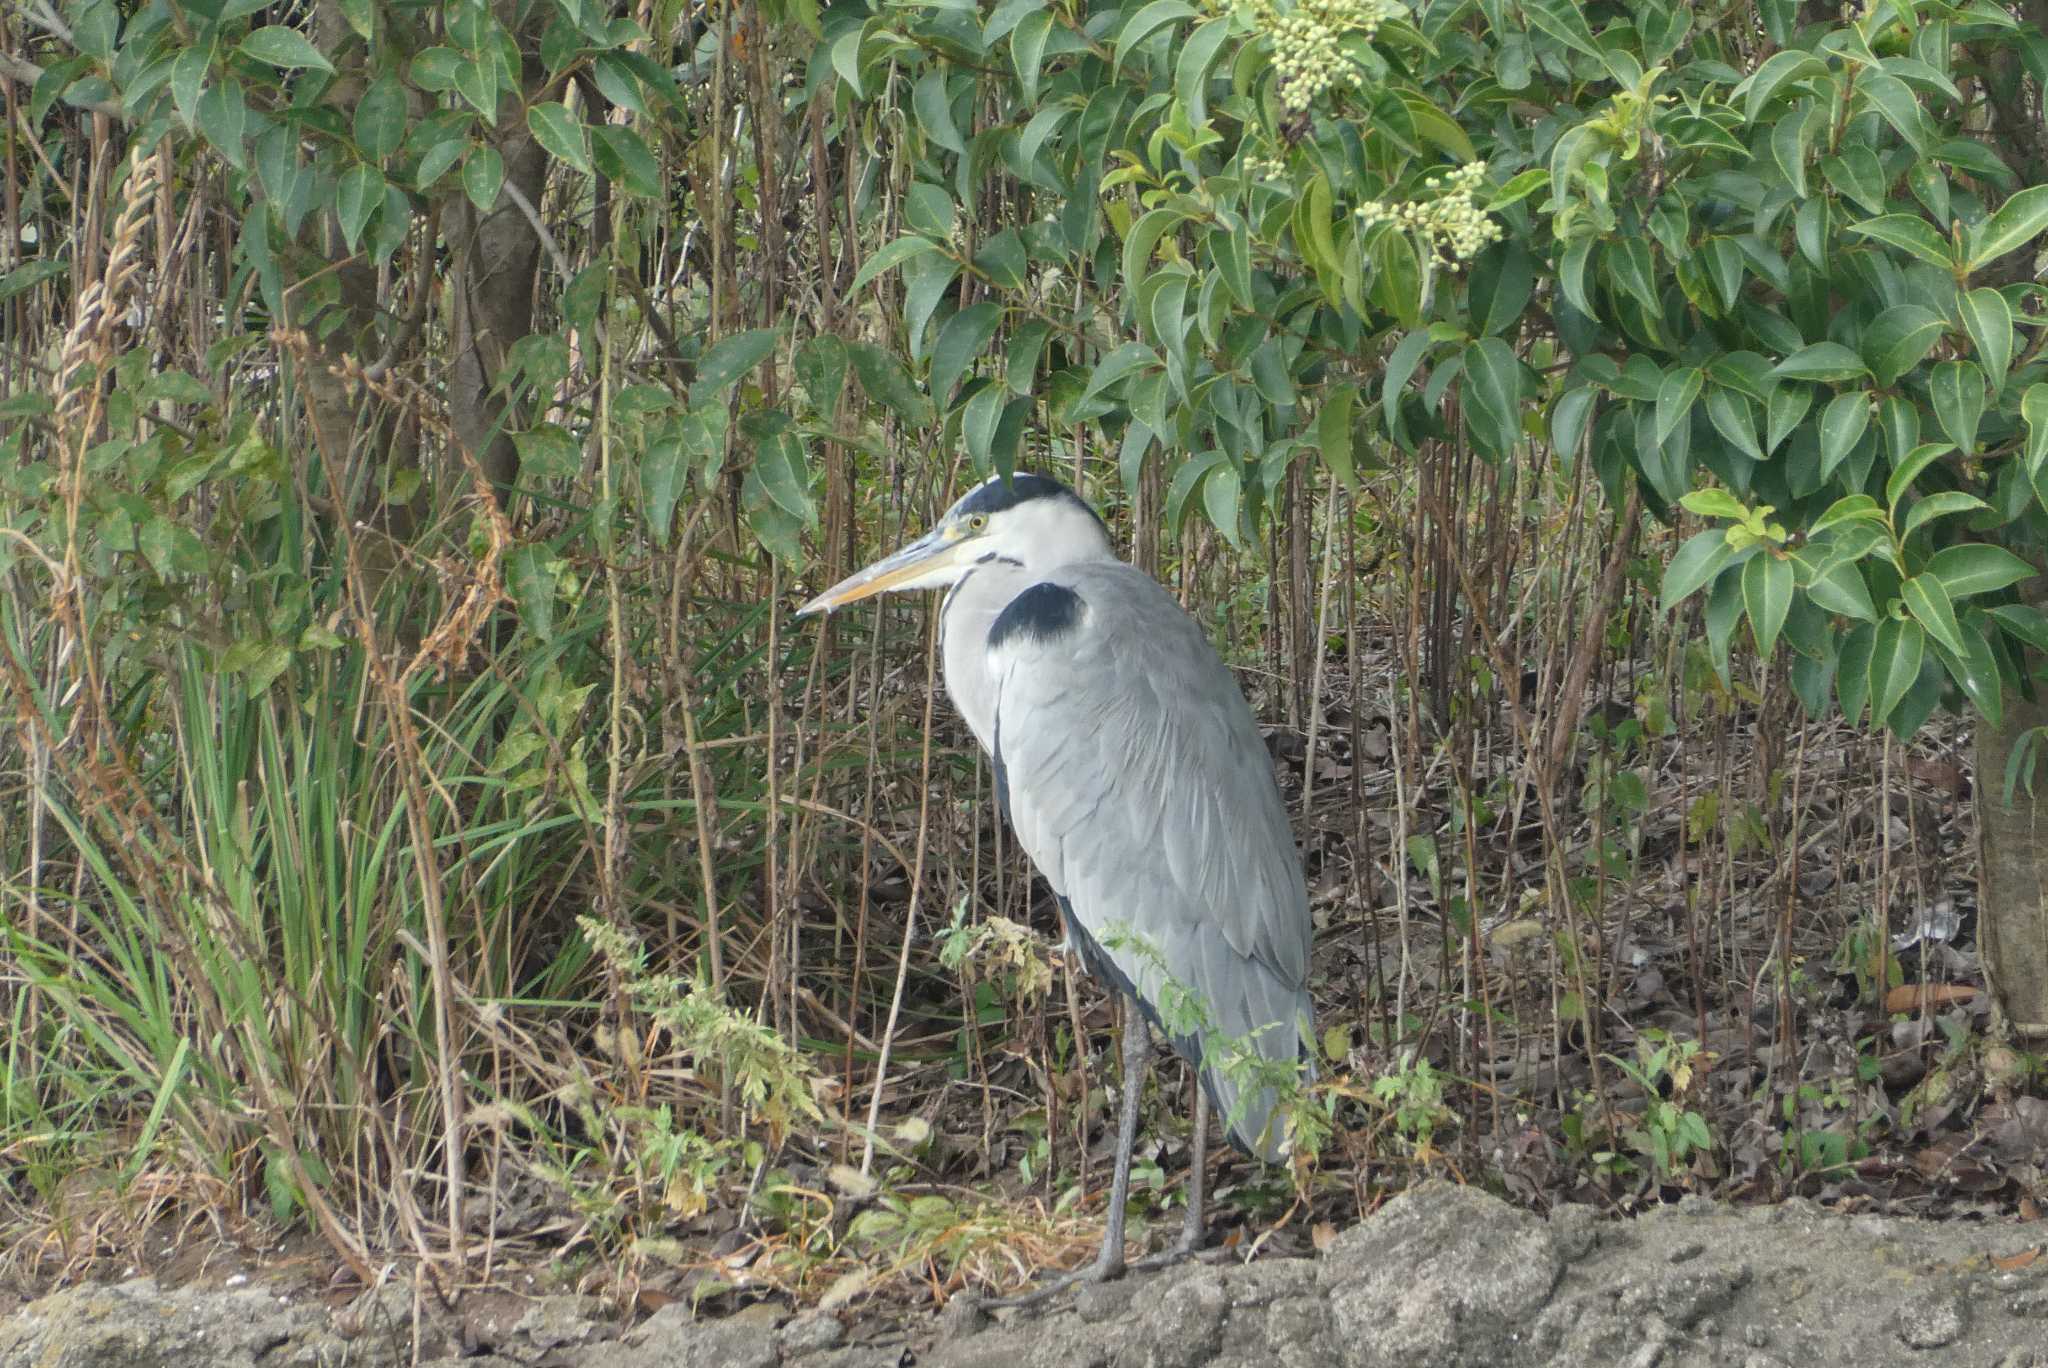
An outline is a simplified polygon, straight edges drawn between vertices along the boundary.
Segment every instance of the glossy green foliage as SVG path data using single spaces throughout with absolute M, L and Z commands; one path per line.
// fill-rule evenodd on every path
M 2042 540 L 2048 390 L 2038 342 L 2048 312 L 2030 267 L 2048 223 L 2048 188 L 2025 185 L 1961 86 L 1998 62 L 2039 86 L 2048 46 L 1994 5 L 1877 1 L 1853 19 L 1799 27 L 1791 4 L 1309 3 L 960 3 L 827 9 L 811 79 L 847 118 L 886 108 L 915 159 L 905 235 L 870 260 L 864 286 L 901 269 L 908 355 L 929 370 L 978 467 L 1007 470 L 1017 459 L 1027 396 L 1050 428 L 1095 422 L 1116 437 L 1129 483 L 1149 459 L 1166 463 L 1172 522 L 1199 508 L 1233 538 L 1250 531 L 1292 463 L 1319 452 L 1335 478 L 1351 481 L 1362 451 L 1463 439 L 1490 460 L 1589 460 L 1613 498 L 1634 481 L 1661 517 L 1706 484 L 1734 523 L 1695 539 L 1674 564 L 1667 597 L 1707 594 L 1709 639 L 1724 673 L 1739 621 L 1761 654 L 1789 647 L 1801 697 L 1913 731 L 1947 693 L 1994 715 L 2020 676 L 2020 646 L 2048 627 L 2014 592 Z M 1304 63 L 1302 32 L 1320 27 L 1339 60 Z M 1007 223 L 994 238 L 964 236 L 960 223 Z M 1014 338 L 1037 368 L 1020 384 Z

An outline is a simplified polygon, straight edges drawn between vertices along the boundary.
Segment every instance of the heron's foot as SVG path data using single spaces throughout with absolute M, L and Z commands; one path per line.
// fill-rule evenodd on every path
M 1184 1227 L 1180 1235 L 1171 1246 L 1159 1252 L 1140 1259 L 1130 1264 L 1132 1271 L 1148 1271 L 1172 1266 L 1190 1259 L 1200 1253 L 1205 1243 L 1203 1231 L 1198 1227 Z
M 1088 1265 L 1063 1275 L 1025 1294 L 978 1302 L 983 1310 L 1028 1308 L 1038 1306 L 1075 1287 L 1105 1283 L 1120 1277 L 1127 1267 L 1120 1250 L 1106 1249 Z

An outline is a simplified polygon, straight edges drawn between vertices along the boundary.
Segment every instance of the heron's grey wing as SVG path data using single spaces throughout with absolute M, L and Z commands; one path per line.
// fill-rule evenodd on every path
M 1279 1153 L 1279 1137 L 1266 1133 L 1274 1099 L 1270 1088 L 1243 1089 L 1230 1077 L 1219 1042 L 1242 1041 L 1264 1059 L 1296 1066 L 1301 1054 L 1299 1031 L 1312 1011 L 1305 986 L 1312 933 L 1299 859 L 1256 725 L 1235 681 L 1192 621 L 1162 587 L 1132 566 L 1108 563 L 1069 567 L 1018 594 L 993 622 L 986 640 L 996 699 L 993 741 L 1008 810 L 1019 840 L 1059 896 L 1091 966 L 1128 988 L 1193 1061 L 1239 1143 L 1269 1159 Z M 1191 993 L 1210 1026 L 1207 1041 L 1195 1037 L 1175 986 Z

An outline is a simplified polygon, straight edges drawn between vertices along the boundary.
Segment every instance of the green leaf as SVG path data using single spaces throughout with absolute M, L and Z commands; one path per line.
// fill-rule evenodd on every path
M 421 155 L 413 187 L 422 191 L 429 189 L 463 156 L 471 145 L 461 136 L 450 136 L 436 142 Z M 494 186 L 491 193 L 495 196 L 496 190 Z
M 1397 431 L 1399 426 L 1399 410 L 1401 395 L 1432 344 L 1432 340 L 1427 330 L 1417 329 L 1403 335 L 1390 354 L 1383 373 L 1381 405 L 1389 431 Z M 2048 397 L 2048 384 L 2035 387 Z
M 856 294 L 881 275 L 914 257 L 940 249 L 940 245 L 929 238 L 913 234 L 901 237 L 883 247 L 864 262 L 855 276 L 848 293 Z
M 1165 25 L 1198 16 L 1198 11 L 1182 0 L 1155 0 L 1137 12 L 1124 26 L 1118 37 L 1112 56 L 1112 73 L 1120 68 L 1123 60 L 1136 45 Z
M 1706 401 L 1707 413 L 1712 424 L 1719 433 L 1752 460 L 1762 462 L 1764 454 L 1757 437 L 1756 416 L 1751 402 L 1738 392 L 1718 385 L 1708 391 Z
M 1859 378 L 1869 374 L 1862 359 L 1848 347 L 1834 341 L 1822 341 L 1802 347 L 1777 365 L 1771 374 L 1781 379 L 1836 382 Z
M 2001 590 L 2028 579 L 2037 573 L 2026 561 L 2003 547 L 1982 543 L 1964 543 L 1943 548 L 1930 559 L 1923 573 L 1939 580 L 1953 600 Z
M 1522 0 L 1521 9 L 1531 24 L 1545 33 L 1584 55 L 1599 61 L 1606 59 L 1596 43 L 1576 0 Z
M 365 158 L 373 162 L 380 162 L 398 149 L 403 141 L 407 124 L 406 99 L 402 85 L 394 74 L 387 71 L 368 87 L 357 106 L 353 122 L 354 139 Z
M 1883 214 L 1885 207 L 1885 182 L 1882 169 L 1875 154 L 1867 147 L 1856 145 L 1846 148 L 1841 155 L 1822 158 L 1821 169 L 1830 186 L 1845 198 L 1851 199 L 1871 214 Z
M 1947 324 L 1937 313 L 1923 306 L 1907 304 L 1895 306 L 1882 312 L 1865 328 L 1861 341 L 1862 353 L 1879 385 L 1889 387 L 1925 357 L 1946 330 Z
M 456 73 L 463 60 L 461 54 L 453 48 L 444 46 L 428 47 L 414 57 L 411 64 L 411 81 L 422 90 L 435 93 L 444 93 L 456 89 Z
M 192 531 L 158 513 L 144 522 L 137 536 L 137 548 L 159 577 L 165 579 L 180 575 L 203 574 L 207 568 L 207 558 L 204 546 Z
M 1167 208 L 1150 210 L 1134 224 L 1125 240 L 1121 257 L 1123 281 L 1133 287 L 1147 275 L 1152 256 L 1161 237 L 1187 217 L 1180 209 Z M 1175 0 L 1160 0 L 1169 4 Z
M 1725 685 L 1730 681 L 1730 664 L 1733 634 L 1743 612 L 1742 575 L 1724 573 L 1715 582 L 1702 618 L 1702 624 L 1707 635 L 1710 658 L 1718 676 Z
M 1486 204 L 1486 212 L 1495 213 L 1547 187 L 1550 182 L 1550 173 L 1542 168 L 1532 168 L 1518 173 L 1495 192 Z
M 1735 555 L 1723 529 L 1714 528 L 1699 532 L 1690 538 L 1669 561 L 1662 583 L 1661 608 L 1667 613 L 1716 577 Z
M 1952 443 L 1926 443 L 1916 447 L 1901 461 L 1897 463 L 1886 484 L 1886 503 L 1895 518 L 1901 500 L 1928 465 L 1955 449 Z
M 1558 270 L 1558 280 L 1568 302 L 1588 317 L 1598 317 L 1598 312 L 1587 291 L 1586 275 L 1593 242 L 1590 237 L 1577 239 L 1568 246 L 1560 259 Z
M 1985 383 L 1982 372 L 1972 363 L 1964 361 L 1950 361 L 1936 365 L 1930 379 L 1930 386 L 1933 408 L 1944 433 L 1966 457 L 1974 454 L 1977 429 L 1986 403 Z
M 1981 510 L 1989 506 L 1980 497 L 1963 491 L 1949 490 L 1932 493 L 1916 501 L 1900 533 L 1901 537 L 1909 536 L 1921 527 L 1937 518 Z
M 473 147 L 463 165 L 462 181 L 465 194 L 479 213 L 489 213 L 495 205 L 504 180 L 504 166 L 502 156 L 496 147 L 488 144 L 480 144 Z
M 1864 391 L 1856 390 L 1840 394 L 1828 404 L 1820 419 L 1820 451 L 1822 480 L 1826 480 L 1861 440 L 1869 424 L 1871 396 Z
M 1848 231 L 1889 245 L 1945 270 L 1953 269 L 1954 261 L 1947 244 L 1933 227 L 1917 216 L 1901 214 L 1888 214 L 1848 226 Z
M 1931 574 L 1923 574 L 1907 579 L 1901 587 L 1901 596 L 1913 618 L 1921 624 L 1935 641 L 1960 655 L 1966 651 L 1960 627 L 1956 619 L 1952 601 L 1942 582 Z
M 1521 316 L 1533 292 L 1534 265 L 1527 251 L 1518 242 L 1506 242 L 1486 251 L 1471 265 L 1468 294 L 1472 313 L 1482 335 L 1504 334 Z
M 1723 311 L 1733 310 L 1740 297 L 1747 261 L 1739 246 L 1724 236 L 1714 236 L 1700 245 L 1699 256 L 1715 288 Z
M 384 201 L 385 180 L 381 172 L 367 163 L 357 162 L 342 174 L 336 188 L 336 213 L 346 245 L 354 251 L 369 220 Z
M 952 316 L 940 329 L 933 346 L 930 376 L 930 391 L 935 401 L 943 407 L 947 404 L 960 378 L 982 352 L 1002 321 L 1003 308 L 993 300 L 984 300 Z
M 464 60 L 458 63 L 454 71 L 455 87 L 465 101 L 480 113 L 491 126 L 496 127 L 498 89 L 495 58 L 486 56 L 478 59 Z
M 1780 118 L 1772 131 L 1771 142 L 1773 157 L 1796 197 L 1804 200 L 1808 193 L 1805 162 L 1810 149 L 1810 129 L 1815 107 L 1811 102 L 1806 102 Z
M 1811 601 L 1825 611 L 1867 622 L 1876 622 L 1877 615 L 1863 577 L 1854 564 L 1846 561 L 1835 563 L 1815 578 L 1806 591 Z
M 1210 450 L 1183 462 L 1176 471 L 1169 487 L 1165 507 L 1167 526 L 1175 538 L 1180 535 L 1184 523 L 1188 502 L 1208 476 L 1228 461 L 1227 454 L 1218 450 Z
M 1163 363 L 1157 353 L 1144 343 L 1132 341 L 1122 344 L 1098 362 L 1081 397 L 1083 401 L 1090 399 L 1139 369 L 1163 367 Z
M 1800 423 L 1810 409 L 1814 396 L 1812 388 L 1806 384 L 1782 383 L 1771 390 L 1767 402 L 1767 429 L 1764 449 L 1767 454 L 1774 451 Z
M 2012 314 L 2004 297 L 1996 289 L 1981 287 L 1959 296 L 1958 310 L 1979 362 L 1987 377 L 1991 393 L 1995 395 L 2003 388 L 2012 357 L 2014 332 Z
M 1028 282 L 1028 258 L 1020 235 L 1015 228 L 1005 228 L 988 239 L 972 260 L 975 267 L 985 273 L 994 284 L 1005 290 L 1022 290 Z
M 779 329 L 755 329 L 731 335 L 719 341 L 702 357 L 690 392 L 692 405 L 700 404 L 724 391 L 750 372 L 773 352 L 781 337 Z
M 514 434 L 513 441 L 518 453 L 522 479 L 572 479 L 579 473 L 583 452 L 574 437 L 558 424 L 544 422 L 527 431 Z
M 948 66 L 936 64 L 918 80 L 913 92 L 912 107 L 918 127 L 932 143 L 959 156 L 965 156 L 968 148 L 953 116 L 947 82 Z
M 521 620 L 537 639 L 543 642 L 551 641 L 553 634 L 553 610 L 560 560 L 543 545 L 524 544 L 516 547 L 506 559 L 507 581 Z
M 1742 570 L 1742 590 L 1744 610 L 1749 617 L 1759 656 L 1769 660 L 1790 608 L 1794 584 L 1794 570 L 1790 561 L 1774 555 L 1758 554 L 1749 560 Z
M 1924 152 L 1928 134 L 1925 118 L 1916 98 L 1909 87 L 1898 78 L 1879 72 L 1865 72 L 1856 86 L 1857 103 L 1874 110 L 1897 131 L 1903 141 L 1917 153 Z
M 914 426 L 929 422 L 932 416 L 929 403 L 912 381 L 900 361 L 872 343 L 848 343 L 848 354 L 865 392 L 870 399 L 885 406 L 905 422 Z
M 1884 514 L 1876 501 L 1866 494 L 1858 493 L 1839 498 L 1808 529 L 1808 537 L 1817 537 L 1830 528 L 1850 522 L 1882 520 Z
M 654 445 L 644 455 L 640 464 L 641 507 L 655 545 L 666 545 L 673 514 L 687 479 L 686 457 L 680 442 L 671 440 Z
M 2023 246 L 2048 227 L 2048 186 L 2034 186 L 2014 194 L 1983 222 L 1965 235 L 1970 251 L 1965 269 L 1973 273 L 2001 257 Z
M 1727 518 L 1738 521 L 1746 521 L 1750 515 L 1747 506 L 1727 491 L 1719 488 L 1706 488 L 1687 493 L 1679 501 L 1682 507 L 1698 516 Z
M 1937 649 L 1937 657 L 1946 671 L 1962 689 L 1991 727 L 2001 725 L 2003 713 L 2003 685 L 1997 661 L 1982 633 L 1973 627 L 1960 629 L 1965 649 L 1959 653 Z
M 284 69 L 311 68 L 333 74 L 335 69 L 329 60 L 306 38 L 294 30 L 283 26 L 274 25 L 255 29 L 239 44 L 239 50 L 255 60 Z
M 1210 521 L 1233 547 L 1242 547 L 1242 540 L 1239 530 L 1239 517 L 1242 494 L 1242 478 L 1236 465 L 1226 463 L 1213 470 L 1202 486 L 1203 504 Z
M 1553 450 L 1567 467 L 1580 453 L 1600 396 L 1600 389 L 1594 385 L 1579 385 L 1560 395 L 1553 407 L 1550 420 L 1550 433 Z
M 1353 417 L 1360 388 L 1352 382 L 1333 386 L 1316 418 L 1317 443 L 1324 463 L 1338 481 L 1348 490 L 1357 490 L 1357 483 L 1353 454 L 1354 428 Z
M 2025 460 L 2030 473 L 2038 476 L 2048 458 L 2048 382 L 2031 384 L 2022 396 L 2021 413 L 2027 429 Z
M 1174 93 L 1179 99 L 1191 125 L 1202 125 L 1208 118 L 1208 101 L 1204 95 L 1208 81 L 1208 70 L 1217 64 L 1217 53 L 1221 53 L 1235 27 L 1229 18 L 1211 18 L 1203 25 L 1199 25 L 1180 49 L 1180 59 L 1174 63 Z
M 776 558 L 792 564 L 799 564 L 803 558 L 802 534 L 804 523 L 778 505 L 768 491 L 757 469 L 751 467 L 745 471 L 741 484 L 741 503 L 748 525 L 758 543 Z
M 1987 610 L 1985 616 L 1995 622 L 2015 640 L 2048 653 L 2048 619 L 2038 610 L 2025 605 L 2009 604 L 1996 606 Z
M 586 131 L 565 105 L 558 102 L 541 102 L 528 107 L 527 124 L 538 143 L 554 158 L 586 174 L 593 170 L 586 144 Z
M 1836 679 L 1837 694 L 1846 719 L 1853 724 L 1861 720 L 1870 687 L 1870 667 L 1876 630 L 1875 624 L 1865 623 L 1852 628 L 1843 639 Z
M 1522 365 L 1504 339 L 1489 336 L 1467 346 L 1463 354 L 1465 378 L 1463 386 L 1464 412 L 1468 428 L 1481 452 L 1497 459 L 1512 453 L 1521 434 Z
M 777 506 L 793 517 L 809 523 L 815 520 L 816 510 L 809 492 L 804 452 L 800 438 L 793 428 L 785 426 L 757 443 L 753 470 L 762 487 Z
M 1869 692 L 1873 720 L 1881 725 L 1886 722 L 1918 677 L 1926 646 L 1925 631 L 1917 621 L 1888 618 L 1878 625 L 1869 663 Z
M 611 124 L 604 124 L 593 128 L 593 159 L 599 171 L 628 193 L 645 199 L 658 199 L 667 192 L 667 183 L 659 165 L 634 129 Z
M 1756 71 L 1731 91 L 1731 98 L 1746 96 L 1744 123 L 1753 124 L 1778 88 L 1790 80 L 1802 80 L 1816 75 L 1826 78 L 1827 67 L 1811 53 L 1794 49 L 1786 49 L 1774 53 L 1759 66 Z
M 792 364 L 799 381 L 803 386 L 814 412 L 829 416 L 835 409 L 844 387 L 849 365 L 847 347 L 842 339 L 830 333 L 820 333 L 806 340 L 796 351 Z
M 1664 375 L 1655 404 L 1654 441 L 1662 445 L 1681 422 L 1687 421 L 1704 382 L 1703 372 L 1697 367 L 1674 368 Z

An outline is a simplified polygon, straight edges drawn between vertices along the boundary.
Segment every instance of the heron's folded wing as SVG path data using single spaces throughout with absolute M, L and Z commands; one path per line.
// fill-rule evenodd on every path
M 1253 1149 L 1273 1103 L 1268 1089 L 1240 1100 L 1212 1046 L 1222 1038 L 1246 1042 L 1260 1057 L 1293 1063 L 1299 1056 L 1311 931 L 1298 856 L 1256 725 L 1232 676 L 1185 613 L 1156 581 L 1126 565 L 1070 567 L 1019 595 L 989 630 L 990 671 L 996 683 L 995 743 L 1013 826 L 1026 851 L 1063 900 L 1079 929 L 1203 1071 L 1220 1108 L 1240 1111 L 1233 1129 Z M 1208 1046 L 1184 1029 L 1190 1017 L 1176 989 L 1190 993 L 1209 1024 Z

